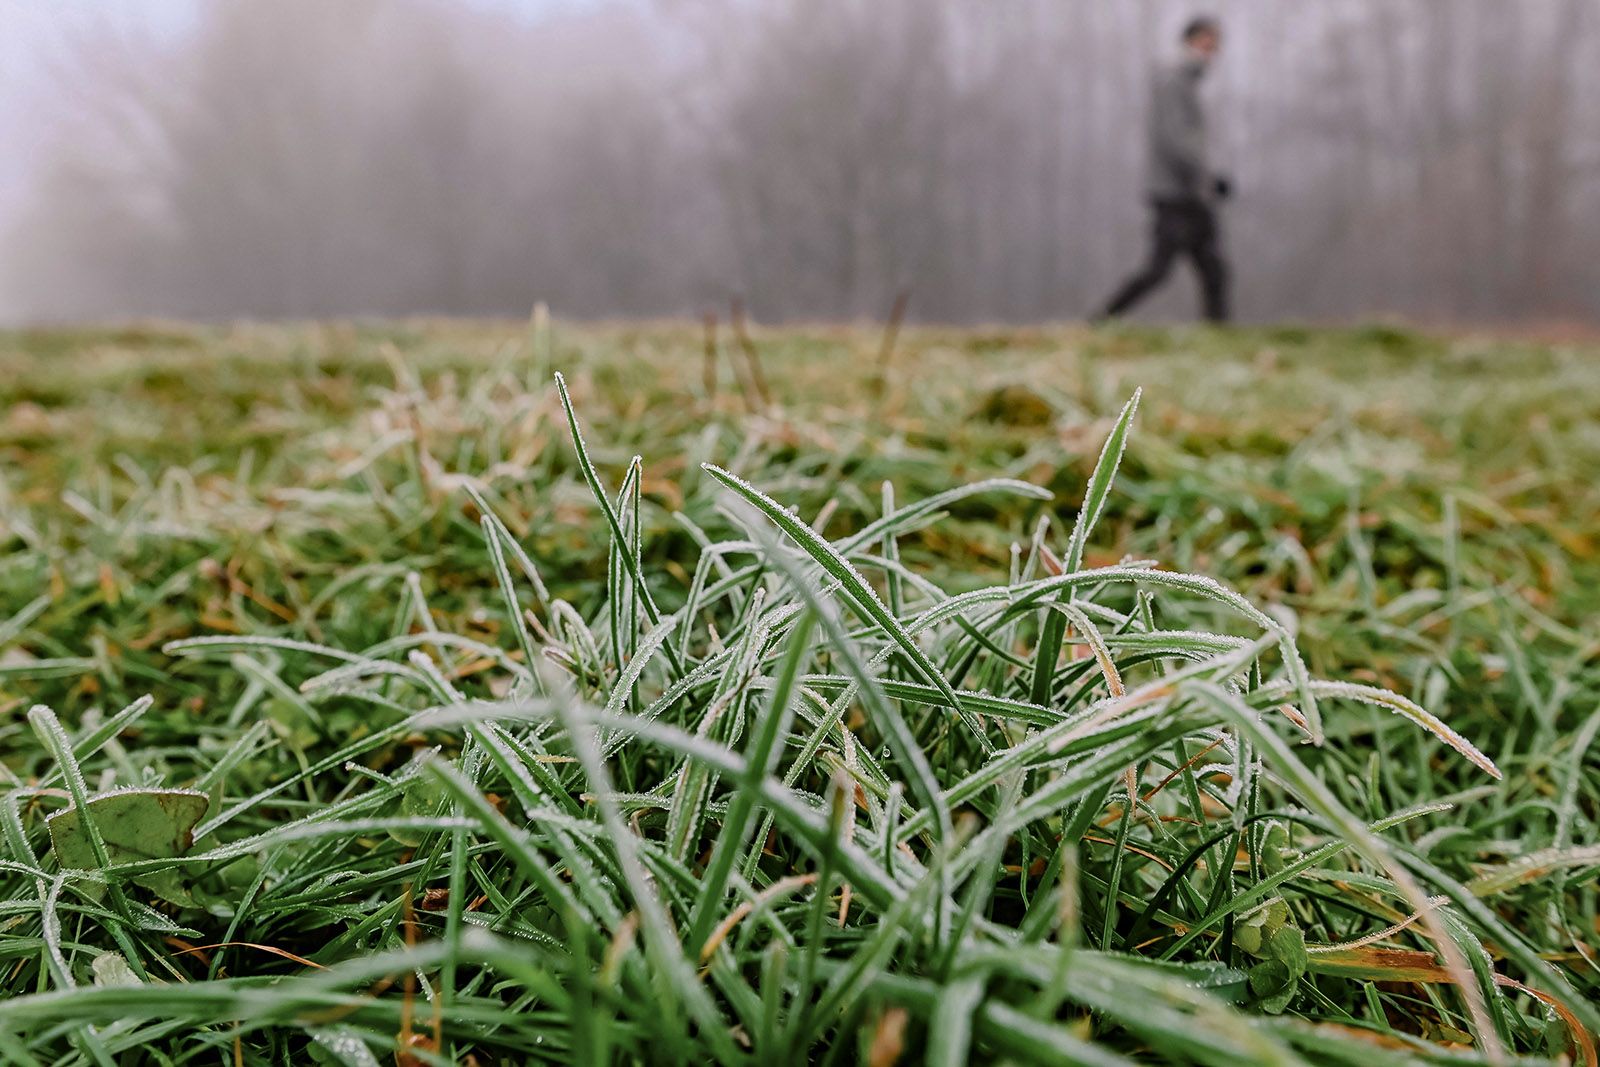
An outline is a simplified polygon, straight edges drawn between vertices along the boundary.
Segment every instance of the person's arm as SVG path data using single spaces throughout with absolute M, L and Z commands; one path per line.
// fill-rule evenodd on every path
M 1152 120 L 1156 149 L 1169 170 L 1189 192 L 1199 196 L 1209 179 L 1205 156 L 1204 131 L 1196 120 L 1198 109 L 1193 83 L 1180 73 L 1166 72 L 1157 78 L 1152 99 Z

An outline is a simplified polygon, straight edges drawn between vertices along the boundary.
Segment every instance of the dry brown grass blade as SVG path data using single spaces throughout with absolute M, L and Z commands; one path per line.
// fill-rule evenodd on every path
M 706 397 L 710 400 L 714 400 L 717 393 L 717 317 L 714 311 L 707 310 L 703 316 L 704 336 L 702 371 L 702 382 Z
M 735 296 L 731 303 L 731 327 L 739 347 L 744 356 L 749 378 L 749 384 L 763 409 L 772 406 L 771 395 L 757 349 L 748 331 L 743 300 Z
M 325 966 L 305 958 L 292 952 L 269 945 L 245 941 L 227 941 L 197 946 L 190 945 L 172 954 L 174 958 L 191 954 L 201 954 L 212 950 L 236 947 L 252 949 L 283 958 L 313 969 L 324 970 Z
M 700 954 L 700 962 L 703 967 L 707 965 L 715 951 L 739 923 L 753 911 L 755 907 L 799 890 L 816 882 L 818 875 L 814 873 L 791 876 L 778 880 L 753 898 L 738 905 L 712 932 Z
M 1309 956 L 1309 969 L 1315 972 L 1374 981 L 1431 984 L 1458 984 L 1451 972 L 1439 965 L 1433 953 L 1414 950 L 1375 949 L 1367 946 L 1314 953 Z M 1600 1057 L 1594 1036 L 1585 1029 L 1568 1006 L 1553 996 L 1502 974 L 1494 974 L 1495 984 L 1529 995 L 1545 1004 L 1562 1019 L 1576 1048 L 1587 1067 L 1600 1067 Z
M 902 1007 L 892 1006 L 884 1009 L 875 1027 L 867 1057 L 868 1067 L 892 1067 L 899 1062 L 905 1047 L 905 1033 L 910 1014 Z

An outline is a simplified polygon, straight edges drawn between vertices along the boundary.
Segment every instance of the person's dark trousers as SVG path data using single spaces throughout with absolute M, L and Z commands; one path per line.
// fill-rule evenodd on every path
M 1155 201 L 1151 251 L 1145 265 L 1124 283 L 1103 309 L 1101 317 L 1114 317 L 1128 310 L 1166 279 L 1176 258 L 1184 254 L 1191 259 L 1199 277 L 1205 318 L 1214 322 L 1226 322 L 1229 317 L 1228 268 L 1221 254 L 1217 220 L 1214 208 L 1199 200 Z

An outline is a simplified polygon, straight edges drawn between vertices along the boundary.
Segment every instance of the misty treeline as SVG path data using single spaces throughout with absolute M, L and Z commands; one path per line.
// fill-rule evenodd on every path
M 1147 222 L 1139 193 L 1146 86 L 1152 61 L 1169 54 L 1191 5 L 1147 0 L 688 0 L 578 5 L 534 21 L 489 7 L 427 0 L 278 0 L 201 4 L 197 23 L 179 38 L 96 38 L 64 67 L 55 136 L 37 166 L 37 194 L 4 252 L 5 284 L 30 317 L 523 313 L 538 299 L 571 316 L 694 314 L 740 295 L 758 318 L 879 317 L 908 289 L 914 317 L 951 321 L 1058 319 L 1083 315 L 1141 255 Z M 1600 316 L 1600 5 L 1593 0 L 1219 0 L 1206 6 L 1225 21 L 1225 52 L 1208 86 L 1218 158 L 1240 191 L 1225 220 L 1246 318 L 1407 315 L 1458 320 Z M 1155 310 L 1182 314 L 1194 306 L 1188 277 Z

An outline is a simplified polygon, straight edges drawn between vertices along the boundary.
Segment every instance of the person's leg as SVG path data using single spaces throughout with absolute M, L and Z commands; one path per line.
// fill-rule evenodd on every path
M 1151 238 L 1151 248 L 1147 262 L 1116 291 L 1097 318 L 1110 318 L 1123 314 L 1163 282 L 1169 273 L 1178 248 L 1171 209 L 1165 205 L 1156 205 Z
M 1203 312 L 1206 319 L 1215 323 L 1223 323 L 1229 320 L 1231 312 L 1229 296 L 1229 273 L 1227 264 L 1222 254 L 1219 230 L 1214 212 L 1208 207 L 1200 207 L 1195 222 L 1192 243 L 1188 251 L 1198 273 L 1201 289 Z

